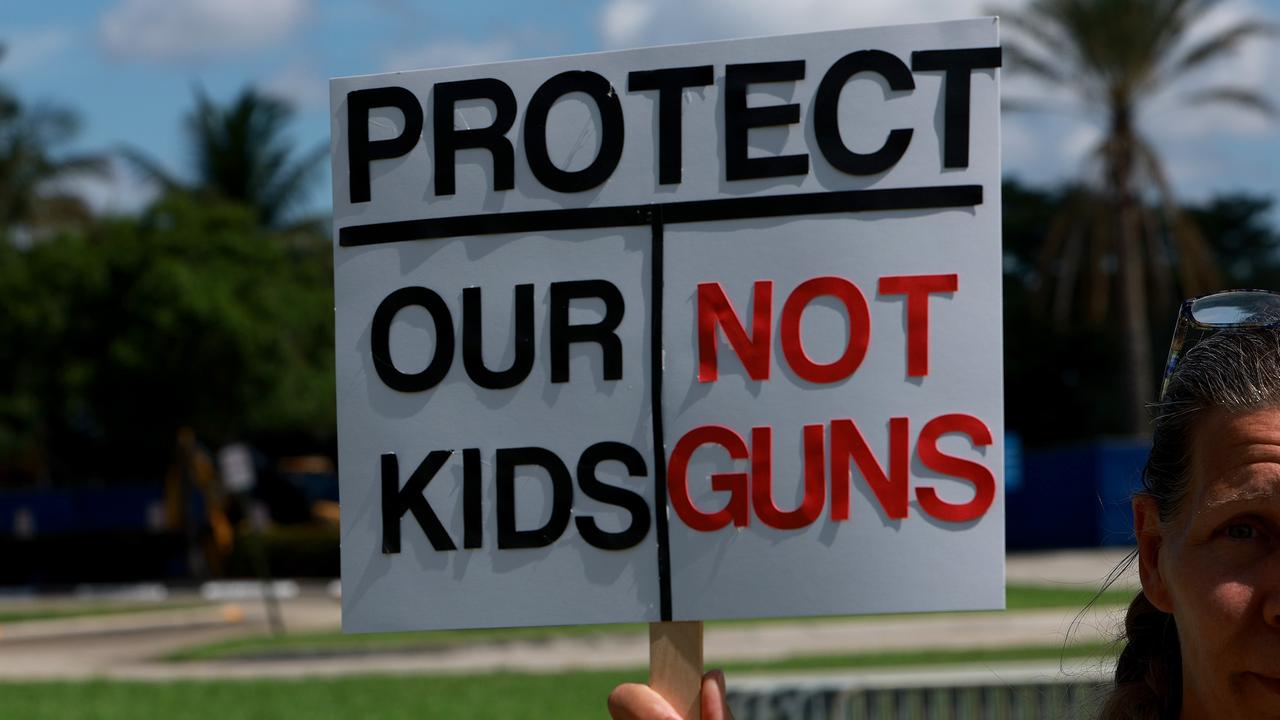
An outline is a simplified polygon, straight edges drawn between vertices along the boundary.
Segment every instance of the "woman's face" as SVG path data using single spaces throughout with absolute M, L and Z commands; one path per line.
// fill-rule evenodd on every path
M 1135 499 L 1135 527 L 1138 536 L 1143 586 L 1154 605 L 1175 617 L 1183 656 L 1183 717 L 1280 718 L 1280 407 L 1239 414 L 1216 411 L 1199 420 L 1193 432 L 1188 493 L 1174 517 L 1160 524 L 1154 502 L 1148 498 Z

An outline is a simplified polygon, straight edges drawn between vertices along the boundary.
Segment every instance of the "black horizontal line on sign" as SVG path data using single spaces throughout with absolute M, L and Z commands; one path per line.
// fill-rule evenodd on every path
M 352 225 L 339 229 L 339 246 L 352 247 L 410 241 L 509 233 L 529 233 L 560 230 L 636 226 L 650 224 L 657 211 L 665 224 L 736 219 L 879 211 L 939 209 L 969 207 L 981 204 L 983 196 L 981 185 L 954 185 L 742 197 L 668 203 L 497 213 Z

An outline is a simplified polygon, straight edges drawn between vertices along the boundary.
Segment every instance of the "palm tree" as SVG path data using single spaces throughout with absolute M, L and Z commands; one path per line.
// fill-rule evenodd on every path
M 1096 190 L 1081 194 L 1051 234 L 1046 249 L 1058 263 L 1058 277 L 1057 310 L 1061 316 L 1072 295 L 1071 287 L 1086 270 L 1091 274 L 1093 315 L 1108 313 L 1111 296 L 1117 294 L 1124 338 L 1129 417 L 1126 424 L 1135 435 L 1146 432 L 1146 404 L 1154 399 L 1148 306 L 1150 295 L 1173 296 L 1170 258 L 1175 259 L 1181 292 L 1195 295 L 1218 282 L 1207 246 L 1191 223 L 1181 215 L 1158 153 L 1139 128 L 1139 118 L 1152 99 L 1200 68 L 1223 58 L 1250 39 L 1273 34 L 1274 27 L 1254 19 L 1245 19 L 1197 40 L 1192 32 L 1216 4 L 1215 0 L 1032 0 L 1023 10 L 999 13 L 1014 35 L 1004 43 L 1009 69 L 1025 72 L 1073 94 L 1103 125 L 1102 138 L 1090 156 Z M 1224 85 L 1205 88 L 1187 97 L 1192 103 L 1224 103 L 1272 113 L 1270 104 L 1254 88 Z M 1162 217 L 1153 217 L 1147 200 L 1156 198 Z M 1115 283 L 1106 279 L 1114 271 Z
M 102 174 L 106 169 L 106 160 L 100 156 L 55 154 L 55 149 L 71 140 L 79 130 L 78 118 L 71 110 L 43 103 L 27 108 L 8 91 L 0 88 L 0 229 L 21 226 L 31 232 L 85 224 L 90 218 L 89 208 L 81 198 L 59 184 L 74 175 Z M 0 58 L 5 49 L 0 45 Z
M 195 106 L 185 118 L 194 168 L 194 181 L 189 184 L 177 179 L 142 151 L 125 149 L 124 154 L 137 168 L 167 191 L 178 190 L 210 195 L 242 203 L 252 209 L 261 223 L 269 227 L 280 227 L 304 198 L 311 182 L 327 155 L 327 145 L 318 146 L 296 158 L 292 144 L 285 136 L 285 130 L 293 114 L 292 108 L 284 100 L 261 94 L 248 87 L 226 106 L 220 106 L 197 87 L 195 91 Z

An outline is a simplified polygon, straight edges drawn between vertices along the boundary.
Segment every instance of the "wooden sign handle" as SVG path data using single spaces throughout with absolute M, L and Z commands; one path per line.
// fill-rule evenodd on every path
M 701 687 L 703 671 L 703 622 L 664 622 L 650 623 L 650 662 L 649 685 L 672 705 L 684 720 L 701 720 Z

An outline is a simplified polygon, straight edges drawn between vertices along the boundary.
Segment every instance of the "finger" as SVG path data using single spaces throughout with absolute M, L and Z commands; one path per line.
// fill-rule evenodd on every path
M 608 708 L 612 720 L 682 720 L 671 705 L 649 686 L 635 683 L 628 683 L 617 686 L 608 697 Z
M 703 677 L 701 697 L 702 701 L 702 720 L 734 720 L 726 702 L 726 687 L 724 673 L 718 669 L 707 672 Z

